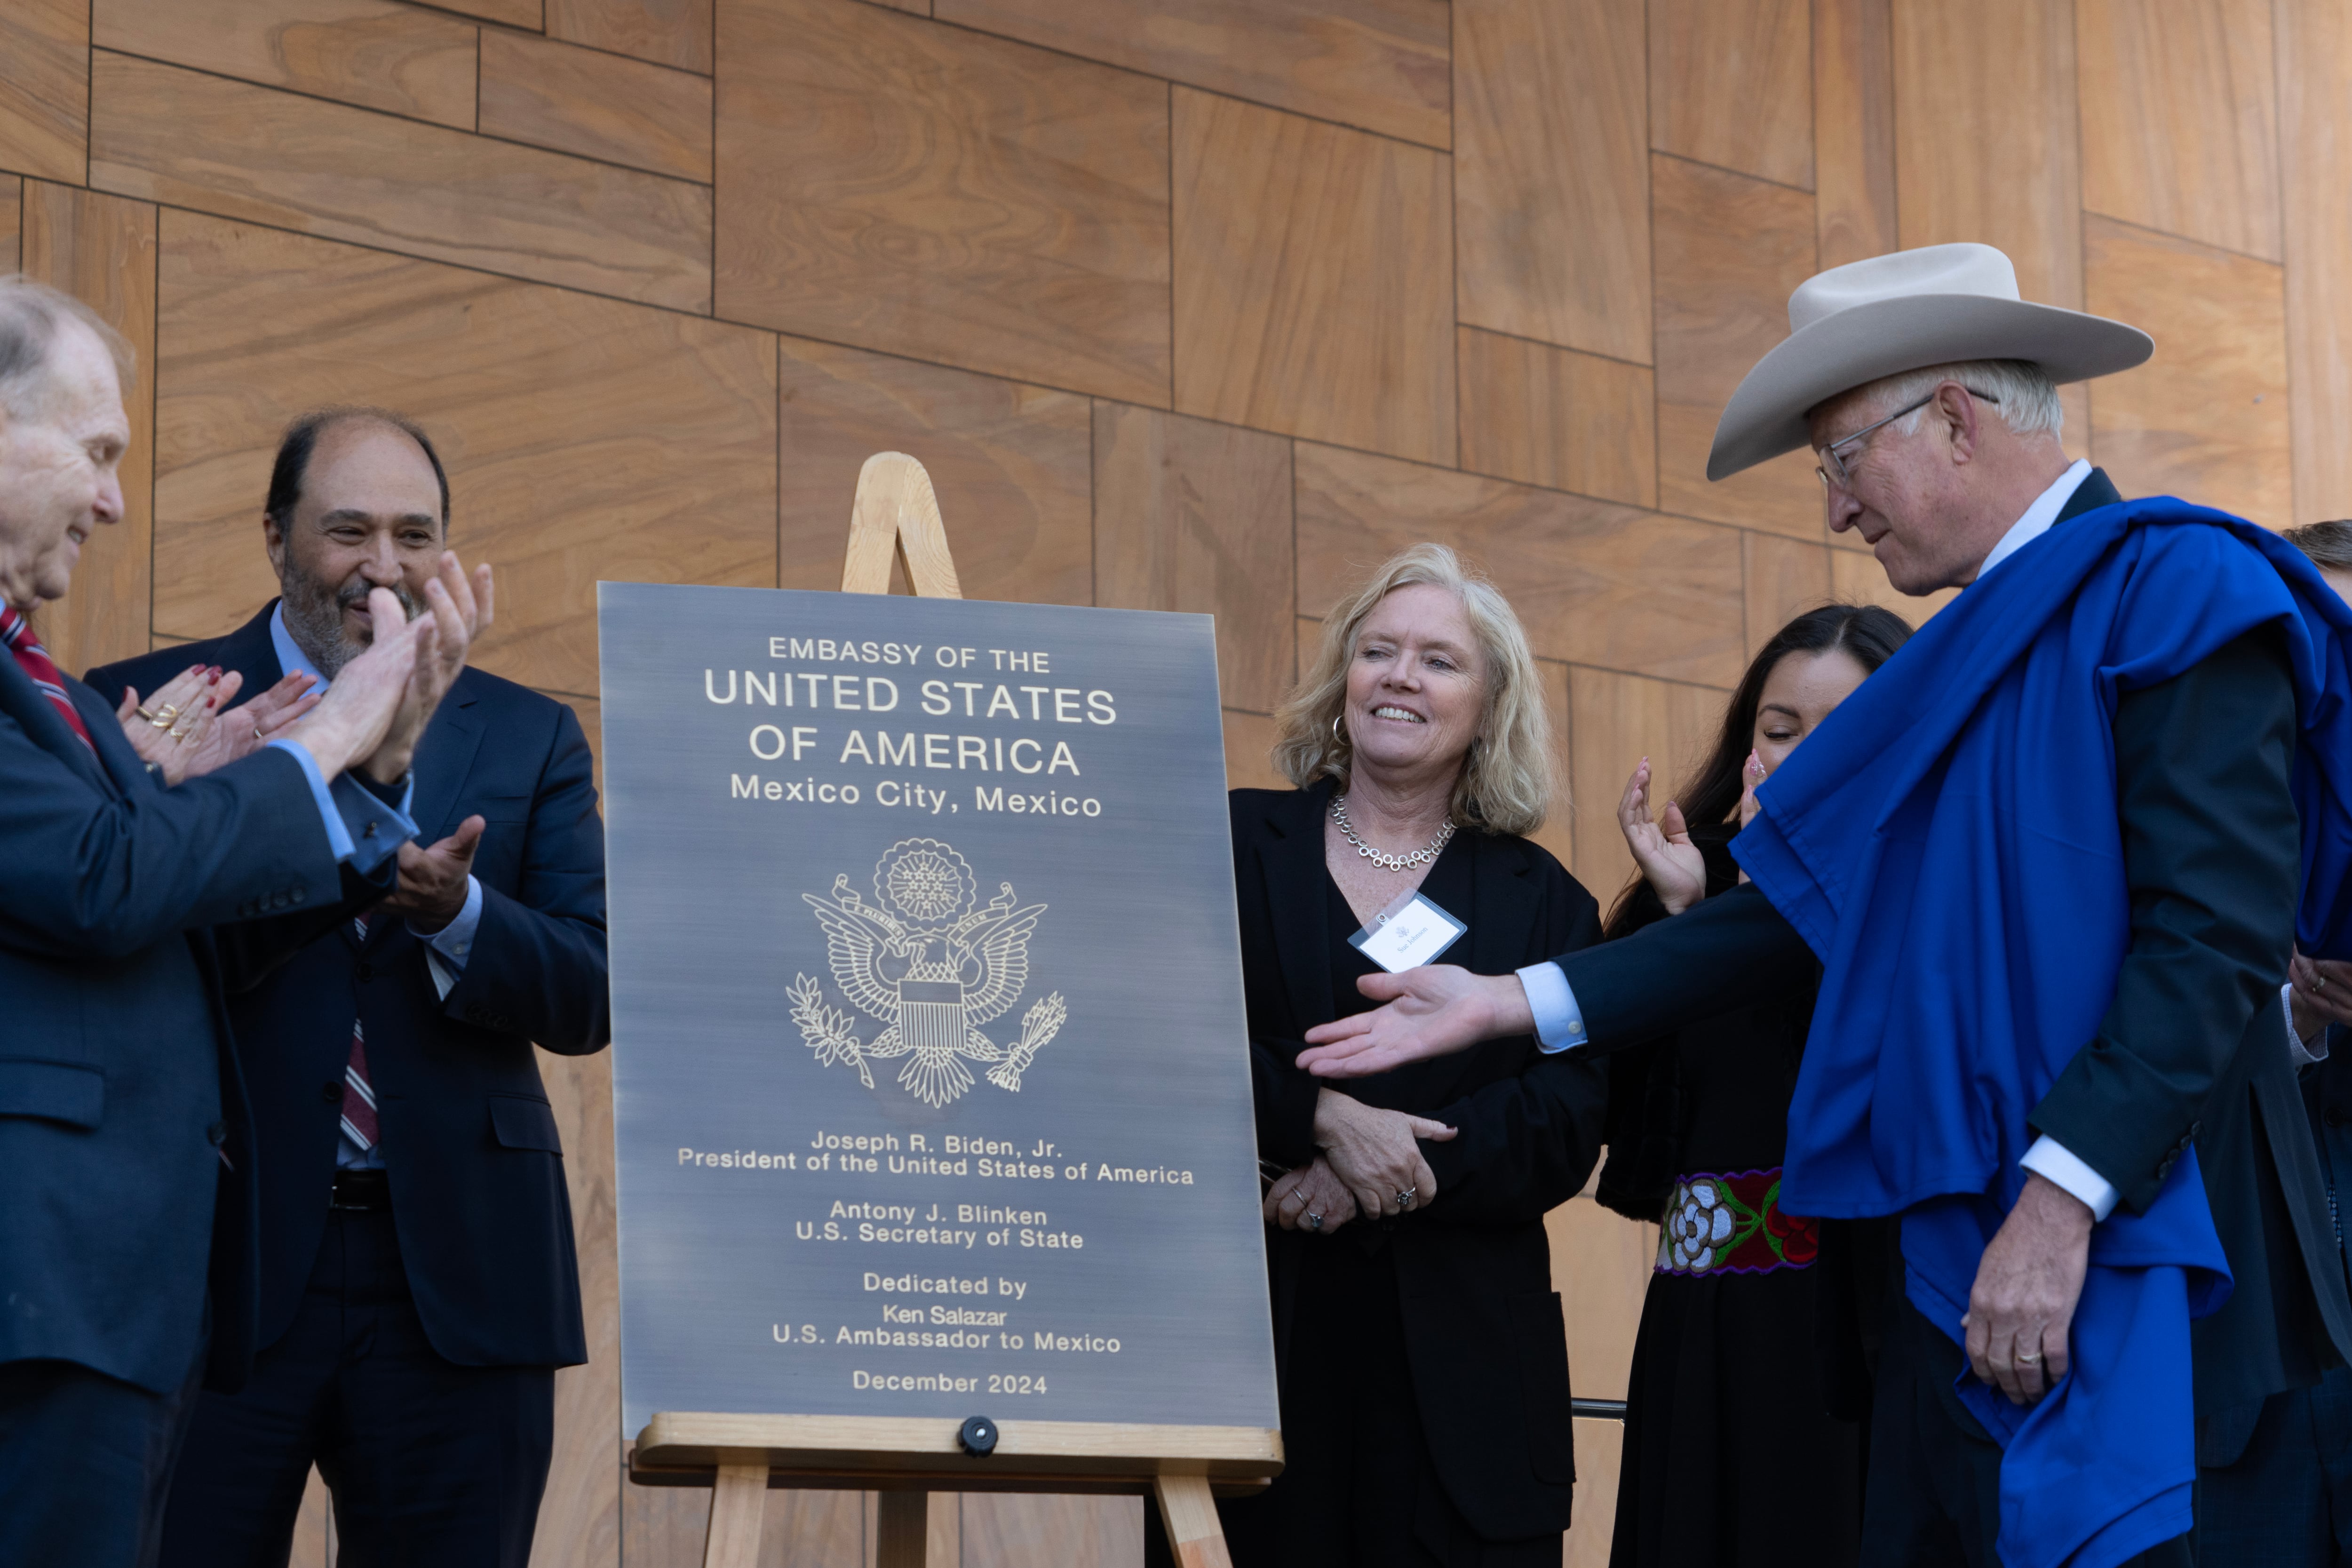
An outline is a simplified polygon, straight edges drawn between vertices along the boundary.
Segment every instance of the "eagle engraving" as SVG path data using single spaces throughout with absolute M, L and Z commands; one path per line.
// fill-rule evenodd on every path
M 944 841 L 912 837 L 893 845 L 876 865 L 872 881 L 878 903 L 868 903 L 845 874 L 837 874 L 828 896 L 803 894 L 826 938 L 827 963 L 835 983 L 856 1008 L 887 1026 L 872 1041 L 860 1041 L 853 1016 L 826 1005 L 820 982 L 799 973 L 788 991 L 793 1018 L 820 1067 L 851 1063 L 868 1089 L 875 1086 L 869 1062 L 906 1058 L 897 1080 L 915 1097 L 938 1109 L 961 1096 L 974 1081 L 964 1059 L 990 1064 L 989 1081 L 1018 1093 L 1023 1074 L 1066 1019 L 1066 1007 L 1058 991 L 1034 1004 L 1023 1016 L 1021 1036 L 1009 1047 L 1000 1047 L 979 1028 L 1012 1009 L 1028 984 L 1028 942 L 1047 905 L 1019 906 L 1008 881 L 986 905 L 975 909 L 976 878 L 961 854 Z

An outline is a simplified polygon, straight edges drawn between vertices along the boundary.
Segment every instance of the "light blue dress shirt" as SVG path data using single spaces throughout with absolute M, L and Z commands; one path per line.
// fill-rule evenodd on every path
M 373 871 L 419 831 L 408 815 L 413 803 L 413 780 L 398 809 L 394 811 L 347 776 L 339 776 L 331 790 L 322 780 L 315 761 L 301 747 L 284 742 L 271 742 L 296 758 L 310 782 L 335 852 L 363 875 Z M 437 933 L 411 932 L 425 938 L 428 967 L 439 994 L 445 998 L 467 963 L 482 914 L 484 895 L 478 881 L 469 875 L 466 900 L 458 915 Z M 322 691 L 330 682 L 302 651 L 284 626 L 282 604 L 271 614 L 270 635 L 283 674 L 309 674 Z M 340 1136 L 338 1152 L 339 1168 L 382 1169 L 381 1143 L 363 1152 L 346 1136 Z

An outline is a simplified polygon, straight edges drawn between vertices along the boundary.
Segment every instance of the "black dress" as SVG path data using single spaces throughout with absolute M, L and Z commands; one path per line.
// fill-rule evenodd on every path
M 1858 1558 L 1864 1432 L 1861 1423 L 1831 1415 L 1831 1404 L 1858 1414 L 1867 1402 L 1842 1385 L 1848 1359 L 1822 1350 L 1825 1339 L 1840 1343 L 1852 1325 L 1843 1278 L 1821 1267 L 1821 1224 L 1784 1213 L 1777 1203 L 1790 1107 L 1812 1007 L 1810 993 L 1801 1001 L 1724 1014 L 1687 1027 L 1670 1038 L 1612 1057 L 1609 1161 L 1597 1196 L 1629 1217 L 1662 1221 L 1660 1250 L 1646 1294 L 1632 1365 L 1611 1568 L 1832 1568 Z M 1710 896 L 1736 883 L 1738 869 L 1719 832 L 1697 836 L 1708 863 Z M 1654 893 L 1643 886 L 1633 909 L 1637 922 L 1665 917 Z
M 1558 1564 L 1574 1478 L 1564 1331 L 1542 1224 L 1543 1213 L 1580 1190 L 1597 1156 L 1607 1081 L 1601 1064 L 1550 1061 L 1545 1073 L 1522 1073 L 1537 1055 L 1526 1037 L 1334 1086 L 1367 1104 L 1439 1118 L 1461 1130 L 1454 1142 L 1422 1145 L 1440 1185 L 1433 1203 L 1390 1221 L 1357 1219 L 1329 1235 L 1267 1228 L 1286 1471 L 1265 1493 L 1220 1505 L 1235 1568 L 1530 1568 Z M 1313 1160 L 1312 1111 L 1321 1083 L 1292 1066 L 1307 1027 L 1370 1007 L 1354 983 L 1374 967 L 1346 942 L 1360 923 L 1325 868 L 1323 826 L 1329 791 L 1236 791 L 1232 796 L 1239 917 L 1262 1154 L 1286 1170 Z M 1470 928 L 1442 961 L 1497 973 L 1598 940 L 1597 906 L 1546 851 L 1521 839 L 1462 831 L 1430 869 L 1422 890 Z

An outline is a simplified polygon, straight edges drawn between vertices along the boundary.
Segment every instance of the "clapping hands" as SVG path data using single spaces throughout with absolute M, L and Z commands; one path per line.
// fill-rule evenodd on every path
M 1617 813 L 1622 831 L 1644 878 L 1659 896 L 1668 915 L 1676 914 L 1704 900 L 1706 874 L 1703 854 L 1693 842 L 1678 805 L 1669 800 L 1660 820 L 1653 822 L 1649 806 L 1650 759 L 1644 755 L 1632 775 Z M 1743 810 L 1748 809 L 1752 799 L 1743 799 Z
M 127 739 L 143 761 L 160 769 L 167 784 L 176 785 L 187 778 L 209 773 L 253 752 L 308 713 L 320 701 L 310 675 L 289 675 L 232 713 L 228 712 L 244 680 L 241 673 L 194 665 L 142 702 L 136 688 L 128 689 L 116 714 Z

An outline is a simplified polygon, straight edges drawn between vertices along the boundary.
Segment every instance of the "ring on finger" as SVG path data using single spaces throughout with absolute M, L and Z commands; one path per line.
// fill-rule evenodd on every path
M 1305 1216 L 1307 1225 L 1310 1230 L 1318 1232 L 1322 1227 L 1324 1221 L 1323 1215 L 1309 1210 Z
M 1417 1184 L 1398 1191 L 1394 1195 L 1394 1200 L 1400 1211 L 1409 1210 L 1413 1206 L 1417 1197 Z
M 174 727 L 167 731 L 167 737 L 175 741 L 184 741 L 188 738 L 190 732 L 187 729 Z
M 175 721 L 182 710 L 177 705 L 164 704 L 149 716 L 148 721 L 155 727 L 166 730 Z

